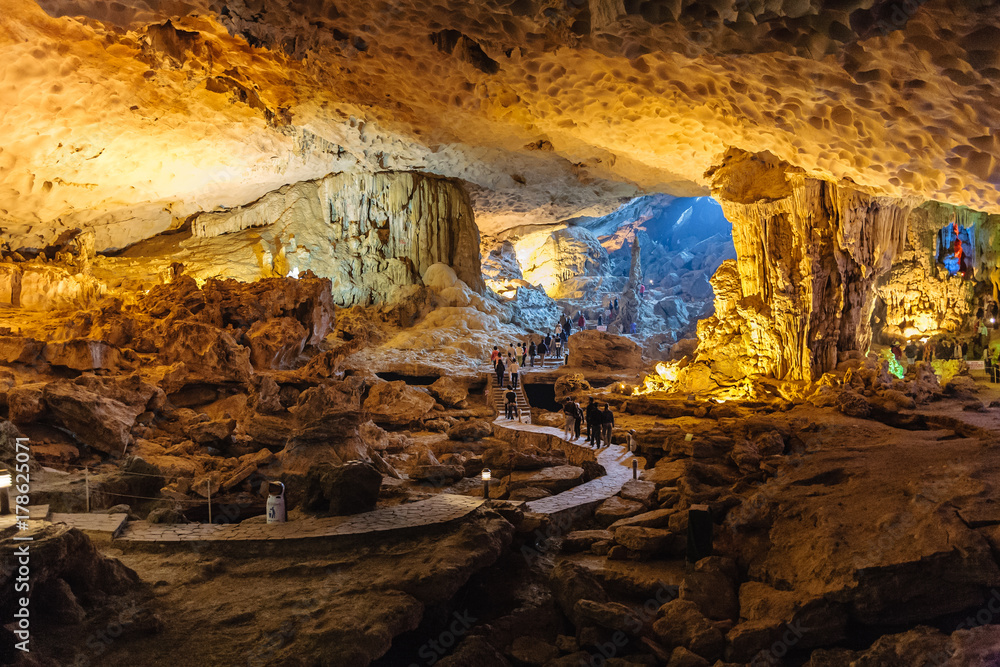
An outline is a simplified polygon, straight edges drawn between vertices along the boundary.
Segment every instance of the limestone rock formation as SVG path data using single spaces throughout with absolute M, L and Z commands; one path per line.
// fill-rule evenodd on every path
M 179 247 L 166 256 L 157 242 L 139 243 L 121 257 L 102 260 L 99 266 L 107 272 L 137 261 L 164 271 L 171 262 L 184 261 L 186 274 L 195 278 L 232 277 L 246 282 L 273 276 L 297 277 L 308 272 L 332 281 L 333 299 L 341 306 L 390 301 L 399 287 L 420 284 L 423 273 L 436 262 L 452 266 L 461 280 L 480 294 L 484 288 L 479 259 L 479 237 L 468 195 L 459 182 L 411 172 L 382 172 L 372 174 L 338 173 L 314 181 L 300 182 L 269 193 L 252 203 L 223 212 L 202 213 L 191 222 L 192 236 L 178 242 Z
M 938 232 L 953 220 L 963 227 L 971 227 L 975 246 L 966 251 L 973 256 L 974 273 L 978 279 L 990 279 L 989 268 L 995 260 L 995 231 L 1000 225 L 1000 218 L 985 215 L 935 202 L 928 202 L 913 210 L 908 218 L 905 245 L 893 263 L 891 271 L 879 281 L 878 290 L 881 307 L 876 309 L 876 320 L 885 341 L 900 340 L 916 336 L 931 336 L 946 332 L 956 332 L 963 327 L 972 311 L 974 282 L 961 275 L 952 276 L 938 261 Z
M 790 379 L 810 379 L 836 367 L 839 353 L 866 349 L 871 339 L 870 321 L 875 301 L 875 281 L 889 270 L 896 253 L 902 248 L 911 202 L 875 196 L 854 188 L 806 178 L 768 156 L 729 151 L 722 165 L 712 171 L 713 191 L 734 224 L 734 242 L 739 257 L 733 264 L 724 263 L 713 279 L 716 296 L 716 315 L 698 324 L 702 359 L 724 359 L 726 373 L 736 378 L 755 373 Z
M 638 369 L 642 364 L 641 348 L 633 341 L 625 337 L 591 329 L 571 334 L 568 345 L 570 366 L 575 368 L 596 369 Z

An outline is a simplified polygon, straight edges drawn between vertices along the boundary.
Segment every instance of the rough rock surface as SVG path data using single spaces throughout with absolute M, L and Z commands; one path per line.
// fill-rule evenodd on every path
M 639 368 L 642 364 L 642 352 L 640 347 L 630 339 L 605 332 L 594 330 L 585 330 L 571 334 L 569 341 L 569 363 L 572 368 L 597 369 L 611 369 L 615 370 Z
M 567 218 L 646 188 L 703 195 L 706 170 L 727 145 L 771 153 L 812 175 L 866 184 L 892 195 L 911 195 L 993 210 L 999 197 L 990 176 L 998 148 L 984 136 L 997 125 L 991 52 L 997 8 L 934 2 L 913 4 L 744 3 L 730 0 L 713 4 L 641 5 L 578 2 L 564 7 L 460 5 L 433 12 L 407 6 L 396 15 L 377 5 L 317 6 L 290 13 L 284 5 L 188 11 L 168 3 L 118 9 L 97 2 L 21 4 L 4 14 L 5 77 L 50 97 L 14 96 L 6 102 L 17 122 L 4 143 L 11 162 L 1 175 L 8 232 L 19 246 L 42 247 L 62 230 L 90 224 L 98 250 L 124 247 L 198 211 L 246 204 L 279 187 L 341 171 L 419 169 L 472 182 L 481 220 L 491 228 Z M 32 52 L 45 39 L 70 47 L 65 51 Z M 939 99 L 941 106 L 920 107 L 920 99 Z M 67 137 L 50 133 L 53 126 L 67 128 Z M 146 159 L 171 147 L 162 161 Z M 128 114 L 107 112 L 119 104 Z M 209 142 L 201 129 L 214 128 Z

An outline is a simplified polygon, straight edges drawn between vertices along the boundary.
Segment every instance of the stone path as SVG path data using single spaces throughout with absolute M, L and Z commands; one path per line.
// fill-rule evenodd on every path
M 485 502 L 480 498 L 447 494 L 441 494 L 430 499 L 350 516 L 302 519 L 281 524 L 254 523 L 224 524 L 151 524 L 147 522 L 130 522 L 115 541 L 130 543 L 205 541 L 242 541 L 249 542 L 302 539 L 354 535 L 389 531 L 445 523 L 465 516 Z
M 597 451 L 597 460 L 607 471 L 606 475 L 558 494 L 537 500 L 525 503 L 525 507 L 531 511 L 544 514 L 553 514 L 580 507 L 594 505 L 618 493 L 626 481 L 632 478 L 631 462 L 634 457 L 625 448 L 618 445 L 611 445 Z M 588 449 L 586 445 L 582 445 L 562 439 L 562 429 L 497 419 L 494 423 L 501 428 L 555 437 L 572 446 Z
M 64 523 L 83 531 L 109 533 L 113 536 L 117 534 L 127 522 L 127 514 L 123 513 L 109 514 L 81 514 L 51 513 L 47 520 L 53 523 Z

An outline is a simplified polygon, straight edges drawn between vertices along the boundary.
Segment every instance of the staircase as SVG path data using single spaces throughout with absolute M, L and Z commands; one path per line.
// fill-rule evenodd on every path
M 486 388 L 487 404 L 492 406 L 497 416 L 505 414 L 506 388 L 498 385 L 496 373 L 490 364 L 486 364 L 481 371 L 486 377 Z M 515 390 L 517 397 L 517 403 L 520 419 L 524 422 L 530 424 L 531 420 L 530 407 L 523 389 L 523 383 L 519 381 L 518 386 Z

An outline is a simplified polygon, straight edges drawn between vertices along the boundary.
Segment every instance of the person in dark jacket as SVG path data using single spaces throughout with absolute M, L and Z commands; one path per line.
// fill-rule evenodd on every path
M 530 344 L 528 348 L 528 354 L 530 361 L 531 367 L 534 367 L 534 360 L 537 353 L 536 346 L 532 338 Z
M 588 444 L 592 446 L 599 446 L 600 442 L 601 421 L 600 410 L 592 397 L 589 402 L 586 409 L 586 415 Z
M 605 404 L 604 409 L 601 413 L 602 439 L 604 443 L 604 446 L 609 446 L 611 442 L 612 431 L 614 426 L 614 417 L 609 405 Z
M 517 402 L 517 393 L 508 385 L 505 397 L 505 415 L 507 419 L 519 418 Z
M 548 347 L 544 341 L 543 341 L 538 344 L 537 351 L 540 358 L 540 366 L 544 367 L 545 356 L 548 351 Z
M 579 440 L 581 435 L 582 424 L 584 420 L 584 414 L 578 402 L 574 401 L 574 408 L 576 415 L 575 426 L 574 441 Z
M 506 368 L 503 361 L 502 357 L 498 359 L 496 366 L 497 384 L 501 387 L 504 385 L 503 380 Z

